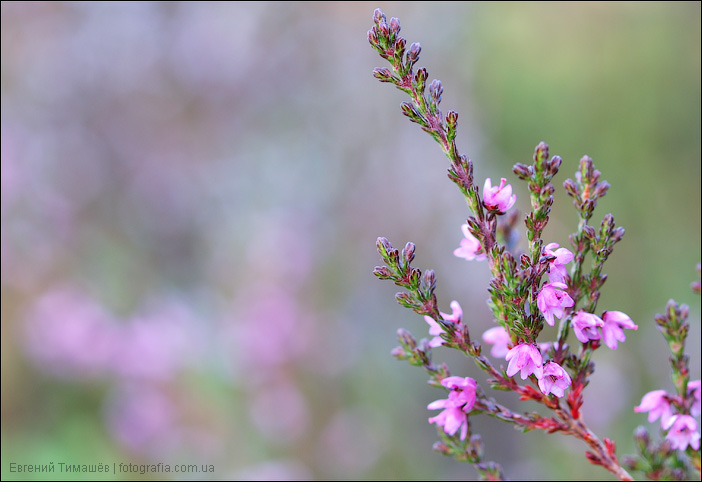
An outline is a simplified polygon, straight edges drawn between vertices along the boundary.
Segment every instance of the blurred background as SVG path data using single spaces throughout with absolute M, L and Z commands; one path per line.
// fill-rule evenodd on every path
M 518 195 L 516 209 L 529 209 L 526 189 L 510 171 L 514 162 L 527 162 L 541 139 L 564 158 L 546 241 L 567 245 L 578 218 L 561 185 L 587 153 L 613 187 L 595 212 L 594 223 L 610 211 L 627 232 L 604 270 L 609 274 L 598 309 L 625 311 L 640 326 L 615 353 L 605 348 L 596 353 L 597 372 L 586 394 L 585 416 L 597 434 L 615 439 L 619 455 L 634 452 L 631 434 L 638 423 L 657 428 L 632 410 L 646 391 L 671 388 L 666 345 L 652 321 L 670 297 L 690 305 L 692 378 L 700 378 L 700 299 L 689 290 L 700 254 L 700 2 L 592 3 L 171 3 L 2 2 L 2 478 L 42 478 L 42 474 L 10 473 L 10 463 L 26 464 L 179 463 L 214 465 L 214 472 L 187 474 L 193 479 L 475 479 L 473 468 L 431 452 L 437 436 L 425 405 L 445 395 L 427 385 L 424 372 L 390 357 L 398 327 L 427 337 L 425 320 L 394 302 L 395 287 L 370 275 L 379 261 L 374 242 L 382 234 L 398 247 L 411 240 L 417 244 L 416 266 L 437 270 L 440 309 L 458 299 L 476 338 L 492 324 L 486 303 L 488 266 L 453 257 L 468 210 L 459 192 L 446 177 L 447 161 L 434 141 L 400 114 L 404 94 L 372 78 L 372 68 L 386 65 L 366 41 L 374 7 L 401 19 L 405 39 L 423 44 L 421 64 L 445 84 L 442 108 L 460 112 L 458 146 L 474 160 L 477 183 L 506 176 Z M 612 479 L 607 472 L 587 464 L 580 441 L 537 433 L 522 434 L 488 417 L 475 417 L 472 426 L 485 437 L 487 460 L 497 460 L 511 479 Z M 486 381 L 472 361 L 438 349 L 434 359 L 449 362 L 454 374 Z M 498 399 L 520 411 L 537 409 L 500 392 Z M 103 474 L 106 479 L 143 478 L 141 474 Z M 46 477 L 77 477 L 57 472 Z

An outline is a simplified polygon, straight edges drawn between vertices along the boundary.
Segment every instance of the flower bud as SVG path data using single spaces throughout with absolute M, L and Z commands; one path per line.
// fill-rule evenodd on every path
M 513 166 L 513 170 L 514 174 L 518 176 L 520 179 L 525 180 L 531 178 L 533 174 L 533 167 L 520 163 L 518 163 Z
M 395 34 L 399 33 L 401 28 L 400 25 L 399 19 L 396 17 L 392 17 L 390 21 L 390 27 L 391 31 Z
M 420 53 L 421 51 L 421 47 L 420 43 L 416 42 L 411 44 L 410 49 L 408 54 L 408 58 L 412 63 L 416 62 L 419 58 Z M 426 74 L 426 69 L 425 72 Z
M 391 82 L 392 80 L 392 73 L 386 68 L 375 68 L 373 71 L 373 75 L 374 77 L 382 82 Z
M 429 92 L 431 96 L 434 100 L 436 104 L 440 104 L 443 91 L 443 87 L 441 81 L 437 79 L 433 79 L 429 87 Z
M 415 255 L 415 244 L 411 242 L 408 242 L 402 252 L 402 255 L 408 264 L 414 259 Z
M 371 44 L 371 45 L 376 46 L 378 45 L 378 41 L 377 34 L 375 27 L 374 27 L 367 32 L 368 39 Z
M 566 179 L 568 180 L 564 181 L 563 186 L 566 191 L 568 195 L 577 199 L 579 197 L 578 190 L 576 183 L 571 179 Z
M 546 143 L 542 141 L 536 146 L 533 158 L 536 164 L 538 164 L 544 160 L 548 159 L 549 155 L 549 148 Z

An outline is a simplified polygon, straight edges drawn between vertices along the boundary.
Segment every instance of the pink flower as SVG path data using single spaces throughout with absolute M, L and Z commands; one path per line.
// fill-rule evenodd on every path
M 556 256 L 556 259 L 549 262 L 548 273 L 550 283 L 565 283 L 567 275 L 567 270 L 565 266 L 568 263 L 574 258 L 574 254 L 565 248 L 559 248 L 559 243 L 549 243 L 544 249 L 544 255 L 549 256 Z
M 564 392 L 567 387 L 571 385 L 572 381 L 568 373 L 561 366 L 554 362 L 550 361 L 543 366 L 543 378 L 539 378 L 539 387 L 544 394 L 547 395 L 551 393 L 560 398 L 564 396 Z
M 469 261 L 474 259 L 480 261 L 486 258 L 485 252 L 478 254 L 482 247 L 478 239 L 474 237 L 468 228 L 468 224 L 463 224 L 461 228 L 465 238 L 461 240 L 459 248 L 454 251 L 454 255 L 458 257 L 463 258 Z
M 496 358 L 503 358 L 509 351 L 509 346 L 511 343 L 511 338 L 502 325 L 492 328 L 483 333 L 482 338 L 485 343 L 494 345 L 491 349 L 491 355 Z
M 619 311 L 606 311 L 603 315 L 604 324 L 601 329 L 603 342 L 611 349 L 617 349 L 618 345 L 618 341 L 623 342 L 626 338 L 622 329 L 622 328 L 638 330 L 638 326 L 634 324 L 630 317 Z
M 693 417 L 689 415 L 684 415 L 678 414 L 669 419 L 663 428 L 666 429 L 671 428 L 665 438 L 671 442 L 673 449 L 685 450 L 689 444 L 697 451 L 700 445 L 700 434 L 697 430 L 697 423 Z
M 440 409 L 444 409 L 439 415 L 429 418 L 429 423 L 434 423 L 444 427 L 445 434 L 454 435 L 461 427 L 461 440 L 465 440 L 468 428 L 467 415 L 471 410 L 475 403 L 477 384 L 473 378 L 449 377 L 441 381 L 442 385 L 451 390 L 448 399 L 435 400 L 426 407 L 431 410 Z
M 539 380 L 543 377 L 543 360 L 540 350 L 534 345 L 522 343 L 510 349 L 505 358 L 510 362 L 506 371 L 507 375 L 511 377 L 521 370 L 521 377 L 524 381 L 530 375 L 534 373 Z
M 596 327 L 602 327 L 604 324 L 603 320 L 593 314 L 581 310 L 572 318 L 571 323 L 576 337 L 580 342 L 585 343 L 591 340 L 596 340 L 600 339 L 600 334 Z
M 476 397 L 477 382 L 473 379 L 469 377 L 460 377 L 454 376 L 452 377 L 448 377 L 441 381 L 443 386 L 453 391 L 449 395 L 455 395 L 455 401 L 461 405 L 464 405 L 464 410 L 467 414 L 471 410 L 474 405 Z
M 508 184 L 505 187 L 506 179 L 502 177 L 500 187 L 491 187 L 491 178 L 487 178 L 484 187 L 484 203 L 488 210 L 504 213 L 513 206 L 516 200 L 516 195 L 512 195 L 512 186 Z
M 634 408 L 635 413 L 649 412 L 648 419 L 650 423 L 661 417 L 661 425 L 663 426 L 672 418 L 672 410 L 668 398 L 667 392 L 663 390 L 657 390 L 646 393 L 643 397 L 640 405 Z
M 696 380 L 688 383 L 687 388 L 688 397 L 692 393 L 694 400 L 690 411 L 693 416 L 697 416 L 700 415 L 701 409 L 701 384 L 700 380 Z
M 425 320 L 430 325 L 429 334 L 435 337 L 428 343 L 432 347 L 436 347 L 442 345 L 444 342 L 440 335 L 445 332 L 439 323 L 429 316 L 424 316 Z M 441 312 L 441 315 L 444 320 L 453 322 L 460 325 L 462 318 L 462 310 L 459 303 L 456 301 L 452 301 L 450 305 L 452 309 L 452 313 L 451 315 Z
M 539 309 L 543 314 L 546 321 L 550 326 L 554 326 L 554 315 L 561 320 L 565 314 L 565 308 L 574 306 L 574 301 L 565 290 L 567 290 L 567 285 L 559 282 L 553 283 L 545 283 L 537 297 L 537 305 Z

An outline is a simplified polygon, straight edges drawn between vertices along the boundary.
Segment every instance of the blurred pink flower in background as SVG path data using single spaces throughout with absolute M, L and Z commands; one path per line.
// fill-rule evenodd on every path
M 648 419 L 650 423 L 661 417 L 661 426 L 665 426 L 673 415 L 667 392 L 664 390 L 655 390 L 644 395 L 639 406 L 635 406 L 634 410 L 636 413 L 649 412 Z
M 309 421 L 309 415 L 306 399 L 297 387 L 290 381 L 281 377 L 280 381 L 265 383 L 254 390 L 249 409 L 251 419 L 262 435 L 275 444 L 291 443 L 300 438 L 306 431 Z
M 511 338 L 504 328 L 501 325 L 488 330 L 483 333 L 482 338 L 484 342 L 493 345 L 490 352 L 493 357 L 502 358 L 506 356 L 509 351 L 509 346 L 511 343 Z
M 691 407 L 691 413 L 694 417 L 700 415 L 701 409 L 701 380 L 697 379 L 699 380 L 690 381 L 687 386 L 687 393 L 693 395 L 693 403 Z
M 160 457 L 172 452 L 180 442 L 178 435 L 178 416 L 177 409 L 172 399 L 163 391 L 152 384 L 122 384 L 118 386 L 115 392 L 107 402 L 106 412 L 107 426 L 115 439 L 133 452 L 147 454 L 151 457 Z
M 231 353 L 235 363 L 247 366 L 270 367 L 283 365 L 292 361 L 304 354 L 307 347 L 313 344 L 314 334 L 306 328 L 308 323 L 293 293 L 283 287 L 270 285 L 264 285 L 254 287 L 241 294 L 227 322 L 230 342 L 234 348 Z
M 460 242 L 460 246 L 453 251 L 454 256 L 462 258 L 469 261 L 474 259 L 478 261 L 486 259 L 486 255 L 484 252 L 479 254 L 478 253 L 482 248 L 480 242 L 470 231 L 467 224 L 463 224 L 461 228 L 465 237 Z
M 62 288 L 50 292 L 41 297 L 27 316 L 26 331 L 26 344 L 28 353 L 40 368 L 55 375 L 74 377 L 91 377 L 108 375 L 112 368 L 111 364 L 118 349 L 120 327 L 101 306 L 85 294 L 74 288 Z
M 114 373 L 124 377 L 164 380 L 172 378 L 193 362 L 202 351 L 202 338 L 197 329 L 197 324 L 193 316 L 182 304 L 175 302 L 165 302 L 143 315 L 138 315 L 122 325 L 119 340 L 119 344 L 112 361 Z
M 698 450 L 700 446 L 700 434 L 697 430 L 698 426 L 696 421 L 692 416 L 679 414 L 672 416 L 662 428 L 669 429 L 666 439 L 670 441 L 674 449 L 685 450 L 690 445 L 694 450 Z

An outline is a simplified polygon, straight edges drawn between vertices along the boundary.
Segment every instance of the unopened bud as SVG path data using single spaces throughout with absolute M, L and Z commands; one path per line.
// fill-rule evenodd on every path
M 451 450 L 449 446 L 442 442 L 438 441 L 433 444 L 433 450 L 446 456 L 450 456 L 451 454 Z
M 397 332 L 399 342 L 404 346 L 405 346 L 412 350 L 416 347 L 416 341 L 410 332 L 406 330 L 401 328 Z
M 373 75 L 374 77 L 382 82 L 391 82 L 392 80 L 392 73 L 388 70 L 390 69 L 382 68 L 375 68 L 373 71 Z
M 549 148 L 546 143 L 542 141 L 536 146 L 535 151 L 533 158 L 536 164 L 537 164 L 549 158 Z
M 437 79 L 433 79 L 429 87 L 429 92 L 436 104 L 440 103 L 443 91 L 443 87 L 441 81 Z
M 376 8 L 374 11 L 373 19 L 376 24 L 379 24 L 386 21 L 386 17 L 385 15 L 380 8 Z
M 551 160 L 548 165 L 548 170 L 551 175 L 555 175 L 558 171 L 562 163 L 562 159 L 561 157 L 556 155 Z
M 568 180 L 564 181 L 563 186 L 566 191 L 568 195 L 577 199 L 578 195 L 578 188 L 575 182 L 571 179 L 566 179 Z
M 532 166 L 528 166 L 522 163 L 518 163 L 513 166 L 513 171 L 520 179 L 525 180 L 531 178 L 533 174 L 533 170 Z
M 419 59 L 419 57 L 421 50 L 421 44 L 416 42 L 411 44 L 409 52 L 409 60 L 414 63 L 415 62 Z
M 371 29 L 370 29 L 367 34 L 369 42 L 374 46 L 377 46 L 378 42 L 377 33 L 375 27 Z
M 406 357 L 405 352 L 405 350 L 401 347 L 395 347 L 395 348 L 391 350 L 391 355 L 399 359 L 403 359 Z
M 415 244 L 411 242 L 408 242 L 402 252 L 403 257 L 407 262 L 408 264 L 414 259 L 415 255 Z
M 583 156 L 580 161 L 579 172 L 581 178 L 581 182 L 585 183 L 589 183 L 593 176 L 593 163 L 592 159 L 588 156 Z
M 396 17 L 392 17 L 390 21 L 390 28 L 395 34 L 399 33 L 401 28 L 400 25 L 399 19 Z

